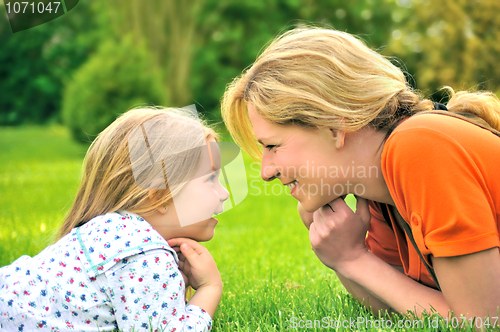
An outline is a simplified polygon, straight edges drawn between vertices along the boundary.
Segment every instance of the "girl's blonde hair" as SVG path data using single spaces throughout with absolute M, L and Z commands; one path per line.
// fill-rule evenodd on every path
M 161 133 L 161 139 L 156 140 L 157 144 L 152 144 L 149 151 L 144 151 L 144 156 L 133 162 L 143 163 L 145 159 L 149 159 L 149 152 L 156 156 L 165 156 L 164 168 L 176 178 L 171 179 L 177 183 L 186 182 L 195 171 L 198 165 L 201 152 L 198 148 L 210 138 L 217 139 L 217 134 L 203 123 L 201 124 L 204 135 L 186 135 L 195 131 L 200 131 L 200 120 L 190 117 L 183 111 L 165 108 L 141 108 L 131 110 L 123 114 L 102 132 L 98 136 L 91 145 L 84 160 L 83 177 L 73 204 L 64 221 L 59 231 L 59 239 L 67 234 L 75 227 L 81 226 L 96 216 L 123 209 L 132 212 L 147 215 L 153 212 L 157 208 L 170 202 L 174 193 L 169 188 L 163 189 L 145 189 L 137 185 L 129 154 L 129 139 L 132 133 L 139 129 L 146 121 L 149 128 L 157 134 Z M 188 150 L 192 153 L 175 154 L 183 150 Z M 182 190 L 182 185 L 175 188 L 176 192 Z
M 264 118 L 278 125 L 286 125 L 293 124 L 308 128 L 329 127 L 346 131 L 355 131 L 365 126 L 370 126 L 378 130 L 392 130 L 401 119 L 422 111 L 431 111 L 435 107 L 430 100 L 422 99 L 408 84 L 402 71 L 383 56 L 367 47 L 364 43 L 348 33 L 333 30 L 309 27 L 289 31 L 276 38 L 263 52 L 252 66 L 228 86 L 222 100 L 222 117 L 231 135 L 240 146 L 255 159 L 261 158 L 261 151 L 254 137 L 247 110 L 248 103 L 252 103 L 259 114 Z M 495 129 L 500 130 L 500 102 L 496 96 L 490 92 L 478 92 L 474 93 L 462 92 L 455 94 L 451 88 L 447 88 L 452 95 L 447 108 L 452 112 L 468 112 L 479 116 Z

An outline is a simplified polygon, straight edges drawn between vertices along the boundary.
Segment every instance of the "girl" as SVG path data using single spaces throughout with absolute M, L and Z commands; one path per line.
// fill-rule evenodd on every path
M 497 173 L 500 156 L 500 101 L 491 92 L 453 94 L 446 107 L 421 98 L 410 88 L 403 73 L 388 60 L 349 34 L 328 29 L 302 28 L 285 33 L 267 47 L 252 66 L 229 86 L 223 98 L 223 118 L 234 139 L 251 155 L 262 160 L 261 177 L 267 181 L 278 179 L 291 189 L 291 195 L 298 200 L 299 213 L 309 231 L 312 248 L 323 263 L 335 271 L 346 288 L 355 298 L 376 310 L 388 309 L 403 313 L 409 310 L 418 314 L 436 311 L 445 317 L 451 312 L 458 316 L 497 317 L 500 309 L 500 178 Z M 356 213 L 352 212 L 343 200 L 345 194 L 355 194 L 358 198 Z M 264 147 L 260 151 L 257 141 Z
M 86 156 L 83 178 L 72 206 L 60 230 L 59 240 L 34 257 L 23 256 L 10 265 L 0 269 L 0 323 L 5 331 L 29 331 L 33 330 L 60 331 L 72 330 L 87 331 L 143 330 L 166 331 L 209 331 L 222 293 L 222 283 L 216 264 L 208 251 L 196 241 L 207 241 L 212 238 L 217 221 L 212 215 L 222 212 L 224 200 L 228 198 L 228 193 L 218 180 L 218 170 L 213 169 L 216 152 L 210 150 L 210 142 L 215 142 L 216 133 L 180 110 L 148 108 L 127 111 L 100 134 L 92 144 Z M 191 196 L 191 208 L 201 204 L 210 213 L 184 227 L 178 217 L 179 207 L 173 200 L 187 192 L 198 192 L 197 196 Z M 183 276 L 197 292 L 185 303 L 185 283 Z M 178 257 L 173 247 L 179 247 L 184 261 L 179 264 L 185 275 L 178 268 Z M 137 133 L 141 134 L 143 143 L 133 137 Z M 154 155 L 156 162 L 140 168 L 149 162 Z M 159 163 L 162 172 L 157 172 Z M 166 242 L 174 237 L 170 245 Z

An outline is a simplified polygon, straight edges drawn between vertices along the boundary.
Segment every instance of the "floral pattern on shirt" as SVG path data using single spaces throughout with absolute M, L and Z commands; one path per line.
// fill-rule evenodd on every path
M 185 284 L 178 268 L 176 253 L 160 235 L 142 218 L 134 214 L 123 211 L 97 217 L 78 228 L 34 257 L 23 256 L 10 265 L 0 268 L 0 328 L 7 331 L 114 331 L 118 329 L 125 331 L 155 330 L 162 331 L 209 331 L 212 323 L 210 316 L 200 307 L 185 304 Z

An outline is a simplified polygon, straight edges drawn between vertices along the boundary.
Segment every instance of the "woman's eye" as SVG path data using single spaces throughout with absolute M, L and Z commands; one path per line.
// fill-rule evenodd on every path
M 270 151 L 271 151 L 277 146 L 275 145 L 267 145 L 264 147 Z

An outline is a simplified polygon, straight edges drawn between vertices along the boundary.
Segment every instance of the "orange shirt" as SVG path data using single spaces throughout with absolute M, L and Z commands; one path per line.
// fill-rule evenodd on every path
M 410 118 L 399 125 L 386 141 L 382 155 L 382 172 L 397 209 L 411 228 L 416 243 L 421 253 L 428 262 L 428 256 L 445 257 L 468 254 L 500 246 L 500 138 L 489 131 L 460 119 L 438 114 L 425 114 Z M 430 286 L 435 286 L 415 250 L 395 221 L 392 221 L 394 231 L 384 222 L 379 205 L 371 201 L 372 220 L 366 242 L 368 249 L 389 264 L 402 265 L 407 275 L 414 279 Z

